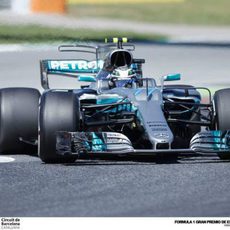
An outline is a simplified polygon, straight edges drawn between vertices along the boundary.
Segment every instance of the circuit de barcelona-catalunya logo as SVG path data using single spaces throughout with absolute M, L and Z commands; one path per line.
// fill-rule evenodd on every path
M 13 229 L 11 230 L 16 229 L 20 229 L 20 219 L 18 218 L 1 218 L 1 229 Z

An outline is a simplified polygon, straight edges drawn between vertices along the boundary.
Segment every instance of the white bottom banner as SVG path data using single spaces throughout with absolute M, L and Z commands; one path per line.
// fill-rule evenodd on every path
M 65 229 L 72 230 L 80 229 L 84 230 L 91 229 L 109 230 L 118 229 L 127 229 L 138 230 L 143 229 L 145 230 L 162 229 L 165 227 L 170 227 L 170 229 L 184 229 L 186 226 L 186 229 L 204 229 L 208 227 L 208 229 L 222 229 L 225 227 L 230 227 L 230 218 L 165 218 L 35 218 L 5 217 L 1 217 L 1 225 L 0 229 L 11 230 L 15 229 L 20 230 L 32 230 L 50 229 L 61 230 Z

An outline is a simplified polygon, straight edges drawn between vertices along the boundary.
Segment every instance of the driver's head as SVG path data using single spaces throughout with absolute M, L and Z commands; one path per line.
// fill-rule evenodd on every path
M 122 66 L 124 67 L 119 67 L 113 70 L 113 72 L 109 75 L 112 77 L 116 77 L 120 79 L 124 79 L 136 77 L 136 75 L 132 69 L 127 67 L 128 66 Z
M 110 88 L 119 87 L 129 87 L 129 86 L 136 78 L 136 73 L 131 69 L 125 66 L 124 66 L 122 67 L 121 67 L 114 69 L 112 73 L 107 77 L 109 80 L 109 84 Z

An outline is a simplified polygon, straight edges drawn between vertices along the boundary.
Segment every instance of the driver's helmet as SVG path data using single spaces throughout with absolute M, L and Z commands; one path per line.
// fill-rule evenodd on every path
M 114 69 L 112 73 L 107 76 L 107 79 L 109 79 L 109 86 L 110 88 L 119 87 L 131 87 L 133 82 L 137 81 L 136 80 L 136 74 L 131 68 L 125 67 L 119 67 L 115 69 Z

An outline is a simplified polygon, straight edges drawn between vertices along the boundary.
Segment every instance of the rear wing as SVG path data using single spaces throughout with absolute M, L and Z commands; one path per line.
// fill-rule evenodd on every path
M 90 61 L 82 59 L 78 59 L 72 60 L 74 59 L 63 60 L 57 59 L 53 59 L 51 60 L 41 60 L 40 62 L 40 66 L 41 84 L 44 89 L 49 89 L 49 80 L 48 76 L 51 75 L 60 75 L 68 77 L 76 78 L 77 79 L 84 75 L 89 75 L 94 76 L 96 77 L 99 72 L 103 67 L 105 61 L 99 60 Z M 134 69 L 136 73 L 138 78 L 142 78 L 142 64 L 146 62 L 145 61 L 144 59 L 133 59 L 132 68 Z
M 41 59 L 40 64 L 41 84 L 44 89 L 49 89 L 49 81 L 48 76 L 51 75 L 60 75 L 70 77 L 77 78 L 81 75 L 87 74 L 94 75 L 96 76 L 97 74 L 103 66 L 103 61 L 99 60 L 98 53 L 98 51 L 99 47 L 97 46 L 91 45 L 78 44 L 74 45 L 62 45 L 57 48 L 61 52 L 76 52 L 92 54 L 94 59 L 93 61 L 89 61 L 85 59 L 56 59 L 42 60 Z
M 124 38 L 120 39 L 121 38 L 113 38 L 113 40 L 107 39 L 106 42 L 108 44 L 93 46 L 95 45 L 86 45 L 82 44 L 70 45 L 62 45 L 57 48 L 61 52 L 76 52 L 92 54 L 94 56 L 91 61 L 84 59 L 53 59 L 41 60 L 40 64 L 41 84 L 44 89 L 49 89 L 49 82 L 48 75 L 60 75 L 69 77 L 78 78 L 83 75 L 91 75 L 96 77 L 99 71 L 103 68 L 105 55 L 110 51 L 117 48 L 122 49 L 124 48 L 129 51 L 134 51 L 136 47 L 132 44 L 130 44 L 128 39 Z M 143 59 L 134 59 L 132 67 L 136 72 L 140 76 L 142 76 L 142 64 L 146 61 Z M 127 43 L 129 44 L 122 44 Z
M 103 65 L 103 61 L 102 60 L 98 60 L 90 61 L 82 59 L 70 60 L 62 60 L 55 59 L 51 60 L 41 60 L 40 62 L 41 84 L 44 89 L 49 89 L 49 84 L 48 75 L 60 75 L 70 77 L 77 78 L 82 75 L 88 75 L 86 74 L 94 75 L 96 76 L 98 72 L 102 69 Z

